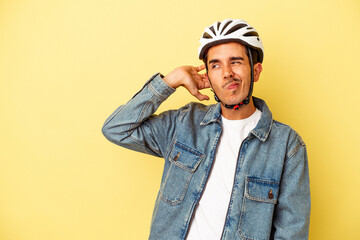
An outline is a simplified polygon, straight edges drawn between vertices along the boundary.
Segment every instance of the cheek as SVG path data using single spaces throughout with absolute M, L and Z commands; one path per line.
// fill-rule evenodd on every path
M 238 71 L 236 72 L 235 73 L 235 78 L 238 78 L 242 80 L 243 81 L 247 81 L 248 78 L 250 80 L 251 75 L 250 72 L 246 71 Z
M 240 66 L 242 67 L 234 68 L 233 71 L 236 75 L 244 77 L 245 76 L 249 74 L 250 72 L 250 68 L 248 68 L 245 66 Z
M 221 78 L 220 78 L 215 74 L 208 73 L 208 77 L 211 82 L 212 88 L 217 89 L 221 88 Z
M 213 84 L 217 81 L 219 77 L 217 73 L 216 75 L 216 72 L 212 71 L 208 71 L 207 74 L 208 77 L 212 83 Z

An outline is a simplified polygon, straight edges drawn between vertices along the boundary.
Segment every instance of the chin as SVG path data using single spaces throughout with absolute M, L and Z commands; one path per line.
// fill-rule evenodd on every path
M 227 103 L 225 104 L 232 105 L 238 104 L 244 100 L 245 100 L 246 97 L 243 98 L 229 99 L 225 102 Z

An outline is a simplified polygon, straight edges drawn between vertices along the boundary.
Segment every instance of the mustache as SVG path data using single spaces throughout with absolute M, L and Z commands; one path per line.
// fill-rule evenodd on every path
M 228 80 L 225 84 L 224 82 L 223 88 L 225 88 L 229 86 L 230 84 L 235 83 L 240 83 L 241 82 L 240 79 L 230 79 L 232 80 Z

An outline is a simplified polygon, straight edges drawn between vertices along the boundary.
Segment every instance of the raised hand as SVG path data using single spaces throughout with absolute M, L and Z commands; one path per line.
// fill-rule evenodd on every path
M 209 100 L 209 97 L 200 93 L 199 90 L 209 88 L 210 84 L 206 74 L 207 73 L 201 74 L 199 72 L 205 69 L 205 65 L 195 67 L 193 66 L 182 66 L 175 69 L 165 76 L 163 80 L 170 86 L 174 88 L 181 86 L 185 87 L 191 94 L 201 101 L 204 100 Z

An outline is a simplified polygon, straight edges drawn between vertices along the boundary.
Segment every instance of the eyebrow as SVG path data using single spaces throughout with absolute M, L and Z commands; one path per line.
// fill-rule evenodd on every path
M 219 62 L 219 60 L 217 59 L 213 59 L 209 61 L 209 64 Z
M 231 57 L 230 60 L 240 60 L 244 61 L 244 58 L 242 57 Z
M 232 57 L 231 56 L 230 61 L 236 60 L 240 60 L 244 61 L 244 58 L 242 57 Z M 215 59 L 213 59 L 209 61 L 209 64 L 214 63 L 216 63 L 220 61 L 221 60 Z

